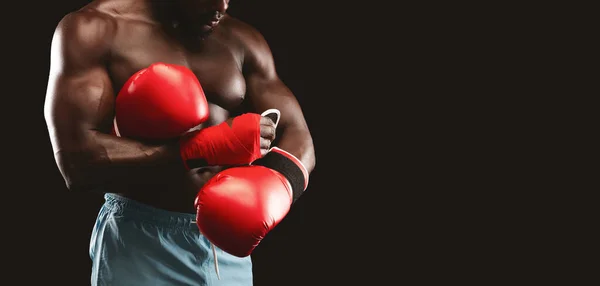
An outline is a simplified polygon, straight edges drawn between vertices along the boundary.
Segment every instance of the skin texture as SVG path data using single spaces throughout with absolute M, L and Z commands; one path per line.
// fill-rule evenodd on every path
M 217 166 L 184 171 L 176 142 L 141 142 L 110 135 L 114 113 L 116 95 L 127 79 L 137 71 L 157 62 L 184 65 L 191 69 L 201 82 L 210 106 L 210 118 L 198 128 L 216 125 L 244 112 L 260 113 L 270 108 L 281 110 L 281 118 L 275 134 L 272 122 L 267 119 L 261 122 L 262 146 L 266 150 L 275 138 L 276 145 L 298 157 L 311 173 L 315 165 L 314 146 L 302 110 L 293 94 L 277 75 L 271 51 L 265 39 L 256 29 L 226 14 L 229 1 L 201 0 L 146 1 L 132 0 L 96 0 L 79 10 L 66 15 L 56 27 L 51 47 L 51 61 L 44 113 L 56 161 L 69 190 L 112 192 L 167 210 L 192 213 L 194 197 L 201 186 L 213 175 L 227 166 Z

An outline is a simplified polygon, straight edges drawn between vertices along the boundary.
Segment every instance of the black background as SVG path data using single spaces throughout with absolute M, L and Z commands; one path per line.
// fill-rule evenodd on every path
M 553 33 L 544 22 L 531 20 L 535 13 L 509 5 L 465 5 L 451 2 L 391 3 L 362 1 L 353 6 L 347 1 L 231 0 L 229 12 L 255 26 L 271 45 L 279 74 L 299 99 L 314 138 L 317 162 L 308 190 L 285 220 L 265 238 L 253 255 L 256 285 L 442 285 L 453 283 L 468 285 L 513 284 L 517 281 L 538 281 L 556 274 L 535 266 L 540 259 L 552 256 L 543 243 L 549 238 L 534 239 L 546 213 L 532 210 L 543 203 L 529 193 L 551 179 L 536 175 L 536 163 L 553 158 L 532 142 L 548 117 L 534 115 L 542 101 L 533 98 L 549 85 L 536 71 L 549 65 L 549 57 L 535 42 L 542 33 Z M 102 197 L 68 192 L 55 164 L 43 116 L 43 105 L 48 77 L 50 41 L 57 23 L 64 15 L 85 5 L 89 1 L 11 1 L 6 9 L 3 51 L 9 77 L 4 78 L 3 132 L 4 172 L 2 240 L 4 259 L 11 267 L 7 277 L 18 276 L 20 284 L 44 285 L 56 282 L 62 285 L 88 285 L 91 265 L 88 255 L 89 238 Z M 531 280 L 515 280 L 528 273 Z

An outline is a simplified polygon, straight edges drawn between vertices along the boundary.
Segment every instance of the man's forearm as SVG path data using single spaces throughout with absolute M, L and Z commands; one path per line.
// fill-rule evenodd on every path
M 274 170 L 285 177 L 289 183 L 292 191 L 292 203 L 296 202 L 302 195 L 306 189 L 310 180 L 310 175 L 315 166 L 315 159 L 312 138 L 308 132 L 304 129 L 299 128 L 295 129 L 282 129 L 280 140 L 275 144 L 270 152 L 252 164 L 266 167 Z
M 296 128 L 285 128 L 280 135 L 278 134 L 279 139 L 276 146 L 290 153 L 300 160 L 309 173 L 311 173 L 315 166 L 315 155 L 313 143 L 312 138 L 310 134 L 306 129 Z
M 182 163 L 177 142 L 158 145 L 150 145 L 101 133 L 95 133 L 86 141 L 90 142 L 81 151 L 62 154 L 63 169 L 66 173 L 67 183 L 70 189 L 77 190 L 109 189 L 115 186 L 135 185 L 141 183 L 148 183 L 157 182 L 169 172 L 184 172 L 185 170 Z

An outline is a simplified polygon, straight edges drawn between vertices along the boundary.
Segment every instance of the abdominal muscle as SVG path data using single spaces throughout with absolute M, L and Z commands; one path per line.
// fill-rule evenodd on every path
M 201 168 L 192 170 L 184 174 L 179 173 L 166 175 L 162 183 L 158 183 L 150 185 L 130 186 L 126 192 L 118 192 L 117 194 L 157 208 L 169 211 L 185 213 L 195 213 L 194 204 L 195 197 L 200 189 L 210 178 L 223 169 L 222 167 L 209 167 L 207 168 Z

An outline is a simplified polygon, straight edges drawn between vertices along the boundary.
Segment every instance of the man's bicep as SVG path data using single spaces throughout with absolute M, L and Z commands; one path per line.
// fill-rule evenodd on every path
M 278 126 L 284 127 L 288 126 L 305 127 L 304 118 L 299 104 L 294 94 L 280 78 L 277 73 L 273 56 L 270 48 L 264 38 L 256 32 L 255 36 L 248 46 L 248 53 L 246 57 L 245 70 L 247 93 L 247 99 L 253 112 L 261 113 L 268 109 L 274 108 L 280 110 L 281 114 L 280 125 Z
M 69 133 L 73 135 L 89 130 L 102 130 L 106 129 L 112 119 L 114 102 L 114 96 L 111 84 L 107 74 L 103 68 L 96 67 L 84 70 L 80 70 L 77 74 L 67 74 L 63 73 L 56 75 L 50 75 L 49 84 L 49 88 L 46 95 L 45 110 L 45 116 L 49 125 L 55 128 L 58 133 Z
M 315 163 L 314 150 L 311 135 L 301 107 L 296 97 L 290 89 L 279 77 L 276 71 L 273 56 L 268 45 L 262 36 L 257 31 L 248 41 L 244 65 L 244 72 L 246 79 L 246 100 L 252 112 L 260 113 L 269 109 L 277 109 L 281 111 L 276 140 L 273 144 L 295 156 L 302 162 L 310 173 L 314 167 Z
M 64 28 L 68 23 L 70 27 L 76 26 L 76 19 L 69 19 L 67 23 L 62 23 L 58 27 L 53 38 L 51 49 L 50 69 L 44 109 L 44 113 L 55 152 L 63 148 L 76 148 L 75 144 L 82 141 L 89 130 L 104 129 L 110 124 L 114 102 L 114 97 L 110 79 L 103 63 L 105 57 L 101 46 L 88 39 L 81 39 L 82 28 L 90 30 L 90 27 L 81 26 L 74 28 Z

